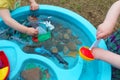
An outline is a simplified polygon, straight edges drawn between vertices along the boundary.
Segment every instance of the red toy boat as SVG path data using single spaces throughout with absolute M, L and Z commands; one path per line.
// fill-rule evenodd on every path
M 0 51 L 0 80 L 6 80 L 8 75 L 10 71 L 10 67 L 7 56 L 5 54 L 3 51 Z

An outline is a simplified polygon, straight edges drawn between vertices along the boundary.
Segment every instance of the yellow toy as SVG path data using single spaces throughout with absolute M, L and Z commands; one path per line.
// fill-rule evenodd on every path
M 9 63 L 7 57 L 3 51 L 0 51 L 0 80 L 6 80 L 8 76 L 10 69 Z

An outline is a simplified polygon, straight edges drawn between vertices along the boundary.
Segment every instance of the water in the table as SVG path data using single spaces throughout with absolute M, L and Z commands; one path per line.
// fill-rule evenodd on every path
M 0 27 L 0 39 L 6 39 L 14 42 L 18 44 L 23 51 L 27 54 L 32 54 L 41 55 L 46 57 L 51 60 L 59 67 L 65 69 L 69 69 L 75 66 L 76 63 L 78 59 L 78 50 L 81 46 L 86 45 L 90 46 L 90 41 L 88 41 L 88 39 L 84 33 L 76 26 L 70 23 L 69 21 L 57 18 L 57 17 L 46 15 L 40 15 L 39 17 L 31 16 L 29 16 L 25 19 L 19 20 L 20 23 L 27 26 L 36 28 L 41 27 L 42 29 L 42 30 L 39 28 L 41 31 L 38 33 L 41 34 L 45 33 L 49 31 L 50 31 L 52 37 L 44 41 L 40 42 L 34 42 L 32 39 L 32 37 L 26 34 L 21 33 L 10 28 L 6 26 Z M 36 78 L 38 77 L 42 79 L 40 80 L 49 80 L 54 79 L 52 75 L 53 75 L 53 73 L 43 65 L 39 65 L 36 63 L 26 63 L 22 70 L 21 69 L 21 73 L 17 79 L 20 80 L 24 78 L 25 79 L 29 78 L 31 74 L 26 74 L 29 72 L 34 72 L 37 68 L 39 71 L 39 75 L 42 74 L 42 76 L 36 76 Z M 31 68 L 31 65 L 35 65 L 33 66 Z M 37 75 L 37 72 L 36 73 Z

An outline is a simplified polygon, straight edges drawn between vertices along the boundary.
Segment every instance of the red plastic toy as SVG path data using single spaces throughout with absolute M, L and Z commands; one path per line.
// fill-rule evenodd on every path
M 82 58 L 86 60 L 94 60 L 94 56 L 92 54 L 91 50 L 93 47 L 97 47 L 100 41 L 101 40 L 98 40 L 94 41 L 94 42 L 91 46 L 90 48 L 86 47 L 84 47 L 80 48 L 79 53 Z
M 0 80 L 6 80 L 8 76 L 10 71 L 10 67 L 7 56 L 5 54 L 3 51 L 0 51 Z
M 38 39 L 38 37 L 32 37 L 32 41 L 36 42 L 40 41 Z
M 82 58 L 86 60 L 94 60 L 94 56 L 92 55 L 91 50 L 88 50 L 90 49 L 86 47 L 82 47 L 81 49 L 80 47 L 79 53 Z

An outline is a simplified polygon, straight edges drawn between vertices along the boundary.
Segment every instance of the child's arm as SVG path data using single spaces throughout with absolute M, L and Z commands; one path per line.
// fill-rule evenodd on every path
M 38 3 L 34 0 L 29 0 L 30 4 L 30 9 L 33 10 L 37 10 L 39 8 L 39 4 L 36 4 Z
M 9 26 L 15 29 L 16 30 L 17 30 L 23 33 L 27 33 L 26 34 L 34 36 L 34 35 L 38 34 L 38 30 L 37 30 L 33 28 L 29 28 L 25 26 L 18 23 L 17 21 L 12 18 L 11 19 L 10 13 L 8 9 L 0 9 L 0 17 L 2 17 L 3 21 Z
M 118 1 L 117 1 L 113 4 L 109 10 L 103 23 L 98 26 L 97 37 L 97 39 L 105 38 L 109 36 L 112 32 L 114 27 L 115 27 L 117 20 L 120 14 L 120 0 Z
M 98 48 L 93 48 L 92 52 L 95 58 L 95 59 L 99 59 L 109 63 L 115 67 L 120 69 L 120 55 L 117 54 L 109 51 Z

